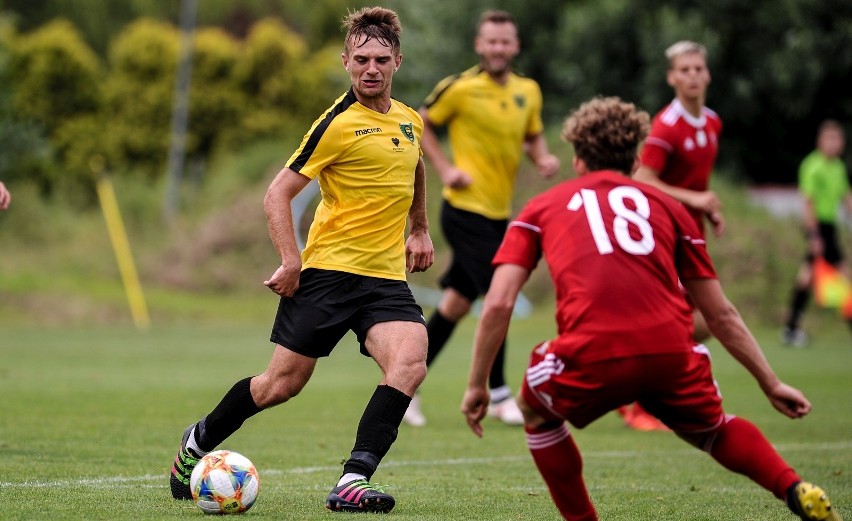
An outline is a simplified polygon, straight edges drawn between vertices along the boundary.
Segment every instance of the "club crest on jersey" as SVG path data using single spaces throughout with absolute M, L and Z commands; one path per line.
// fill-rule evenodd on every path
M 406 123 L 404 124 L 400 123 L 399 126 L 404 136 L 413 144 L 415 143 L 415 137 L 413 131 L 413 123 Z M 396 141 L 395 144 L 399 144 Z
M 522 95 L 515 95 L 514 98 L 515 104 L 516 104 L 518 108 L 523 108 L 525 104 L 525 97 Z

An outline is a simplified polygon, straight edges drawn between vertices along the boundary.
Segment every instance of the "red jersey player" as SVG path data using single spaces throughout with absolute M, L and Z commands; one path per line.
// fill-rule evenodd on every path
M 723 125 L 717 114 L 705 106 L 706 91 L 711 79 L 706 62 L 706 49 L 696 42 L 681 41 L 670 46 L 666 52 L 669 63 L 667 78 L 668 84 L 674 89 L 675 99 L 654 117 L 650 133 L 641 151 L 640 166 L 634 174 L 636 179 L 653 185 L 682 202 L 687 208 L 703 233 L 705 215 L 710 222 L 717 237 L 724 232 L 724 221 L 721 211 L 721 203 L 715 193 L 708 189 L 710 176 L 718 151 L 718 141 Z
M 653 185 L 682 202 L 704 236 L 704 217 L 709 220 L 717 237 L 723 233 L 725 224 L 720 201 L 715 193 L 707 188 L 718 150 L 718 141 L 723 125 L 717 114 L 705 106 L 706 93 L 711 79 L 706 60 L 706 50 L 703 45 L 689 41 L 679 41 L 665 50 L 668 63 L 667 81 L 675 93 L 675 99 L 665 107 L 653 118 L 651 130 L 641 151 L 639 167 L 633 178 Z M 641 430 L 664 430 L 662 424 L 639 406 L 618 409 L 629 427 Z M 697 311 L 693 317 L 695 325 L 694 338 L 701 341 L 709 337 L 705 321 Z
M 558 337 L 537 346 L 532 353 L 518 403 L 524 416 L 527 445 L 561 515 L 569 521 L 593 521 L 598 519 L 582 478 L 582 459 L 565 421 L 579 429 L 623 404 L 638 401 L 686 441 L 707 452 L 727 469 L 746 475 L 784 501 L 802 520 L 840 520 L 822 489 L 802 481 L 751 422 L 725 413 L 711 370 L 708 350 L 692 341 L 692 320 L 678 283 L 682 280 L 718 340 L 752 374 L 775 409 L 794 419 L 806 415 L 812 407 L 802 393 L 779 380 L 735 308 L 725 297 L 699 231 L 682 205 L 658 189 L 627 177 L 635 161 L 637 146 L 647 132 L 649 116 L 617 98 L 597 98 L 584 104 L 565 121 L 562 137 L 575 147 L 574 169 L 579 175 L 532 199 L 510 225 L 493 262 L 496 268 L 476 330 L 472 364 L 462 410 L 472 431 L 481 437 L 489 399 L 486 378 L 507 329 L 517 295 L 540 259 L 545 256 L 556 291 Z

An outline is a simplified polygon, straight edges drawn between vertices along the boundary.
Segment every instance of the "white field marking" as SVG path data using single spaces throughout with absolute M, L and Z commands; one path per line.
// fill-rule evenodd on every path
M 168 474 L 161 475 L 123 476 L 50 480 L 27 480 L 19 482 L 0 481 L 0 488 L 32 489 L 70 487 L 109 488 L 117 485 L 164 481 Z M 478 458 L 455 458 L 439 460 L 390 460 L 382 463 L 382 468 L 392 467 L 396 468 L 407 467 L 468 465 L 526 461 L 531 458 L 528 454 L 496 457 Z M 668 456 L 685 456 L 702 454 L 696 449 L 687 447 L 683 449 L 659 451 L 649 450 L 599 451 L 581 451 L 585 459 L 595 459 L 634 458 L 638 456 L 661 454 Z M 811 451 L 839 451 L 852 449 L 852 440 L 812 444 L 806 443 L 795 443 L 777 445 L 773 446 L 782 453 Z M 287 469 L 277 469 L 265 468 L 261 470 L 263 475 L 295 475 L 339 471 L 341 465 L 327 466 L 299 467 Z

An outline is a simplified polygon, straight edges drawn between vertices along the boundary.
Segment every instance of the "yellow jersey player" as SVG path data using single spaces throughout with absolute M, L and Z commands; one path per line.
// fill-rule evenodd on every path
M 402 28 L 395 12 L 377 6 L 350 13 L 343 22 L 347 30 L 342 61 L 353 85 L 311 127 L 300 146 L 270 185 L 264 202 L 271 239 L 282 261 L 265 285 L 281 297 L 271 336 L 275 349 L 264 373 L 238 381 L 208 415 L 186 429 L 171 474 L 171 488 L 174 498 L 189 498 L 189 477 L 199 457 L 218 446 L 254 414 L 295 397 L 308 382 L 320 357 L 328 356 L 348 330 L 355 333 L 362 353 L 373 358 L 384 374 L 360 420 L 350 458 L 344 463 L 341 477 L 327 496 L 326 507 L 333 511 L 364 512 L 390 512 L 396 500 L 369 481 L 397 436 L 398 428 L 412 396 L 424 378 L 427 336 L 424 317 L 405 280 L 407 272 L 423 271 L 432 264 L 434 256 L 425 210 L 425 170 L 420 148 L 423 124 L 417 112 L 390 97 L 392 78 L 402 61 L 399 36 Z M 291 214 L 291 200 L 313 179 L 317 179 L 322 193 L 304 251 L 298 252 Z M 405 241 L 406 224 L 410 234 Z
M 537 83 L 512 71 L 512 62 L 521 49 L 517 29 L 511 13 L 491 10 L 481 15 L 474 47 L 481 60 L 478 66 L 440 81 L 419 111 L 424 119 L 423 150 L 444 184 L 441 224 L 444 235 L 452 250 L 451 264 L 440 281 L 443 291 L 439 302 L 427 325 L 429 342 L 427 362 L 430 366 L 447 342 L 459 321 L 468 314 L 474 301 L 488 290 L 493 272 L 491 260 L 502 240 L 511 212 L 516 175 L 522 155 L 525 151 L 541 176 L 548 178 L 556 174 L 559 168 L 559 160 L 549 152 L 542 131 L 542 94 Z M 503 366 L 505 349 L 502 348 L 490 376 L 491 415 L 508 424 L 520 425 L 523 420 L 506 383 Z M 419 406 L 419 397 L 415 397 L 404 419 L 411 425 L 422 425 L 426 422 Z M 452 161 L 444 155 L 433 128 L 446 126 L 452 153 Z

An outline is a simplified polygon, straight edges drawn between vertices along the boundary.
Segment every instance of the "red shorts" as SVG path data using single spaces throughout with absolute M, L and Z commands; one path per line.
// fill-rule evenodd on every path
M 648 411 L 674 431 L 682 433 L 699 433 L 715 429 L 723 422 L 724 416 L 718 387 L 712 375 L 709 352 L 704 345 L 696 345 L 691 352 L 611 359 L 573 367 L 571 359 L 552 349 L 550 342 L 544 342 L 533 350 L 522 388 L 523 399 L 540 415 L 549 420 L 566 420 L 577 428 L 582 428 L 607 413 L 623 405 L 637 401 Z

